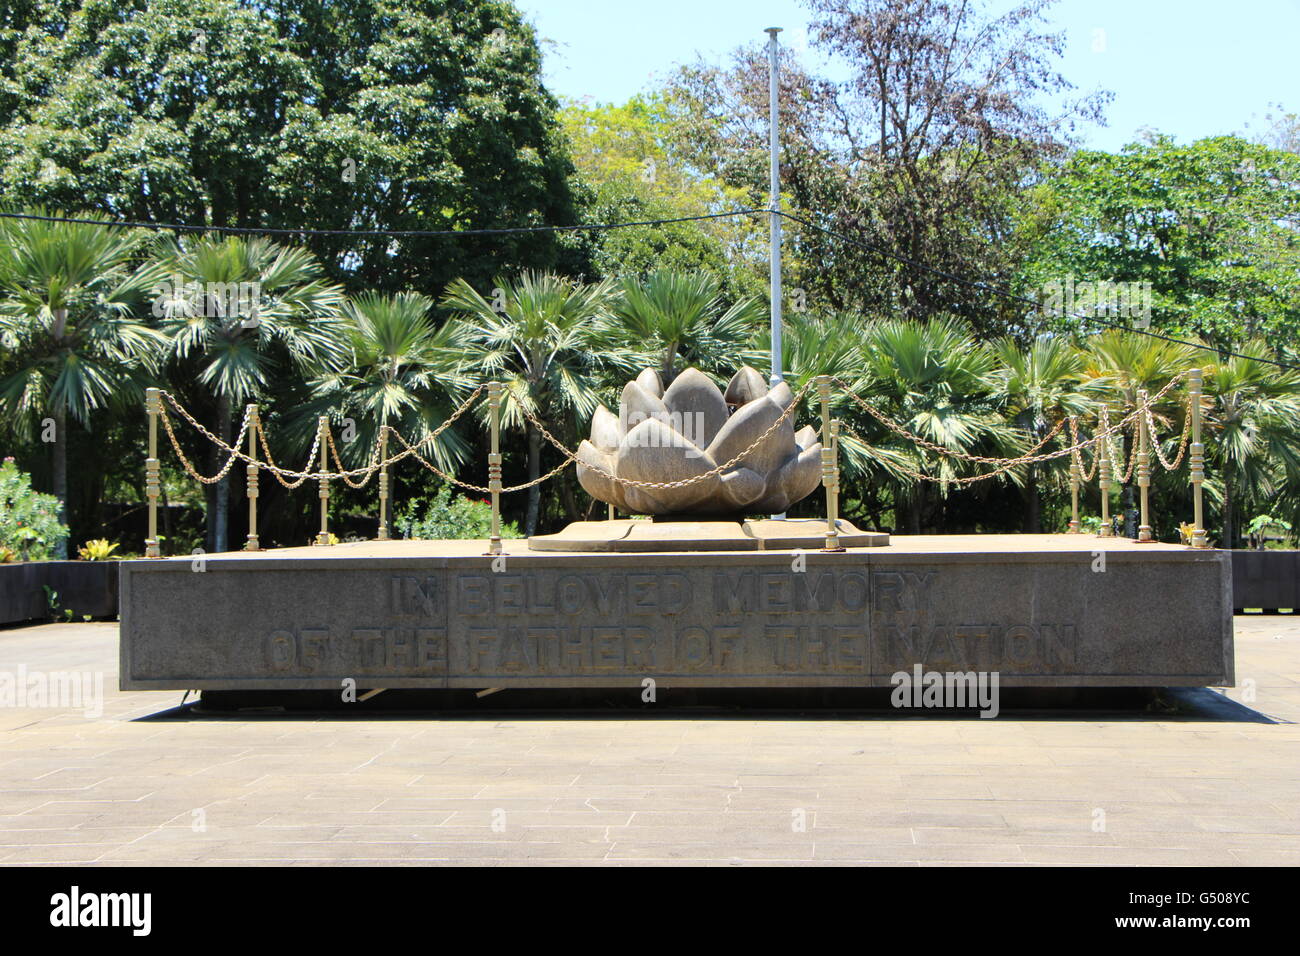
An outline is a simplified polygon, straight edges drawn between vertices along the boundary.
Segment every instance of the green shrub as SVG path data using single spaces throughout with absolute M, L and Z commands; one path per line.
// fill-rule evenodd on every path
M 484 500 L 474 500 L 458 495 L 453 497 L 449 486 L 444 485 L 430 498 L 414 498 L 397 518 L 395 526 L 401 537 L 420 539 L 487 539 L 491 533 L 491 504 Z M 502 524 L 501 538 L 517 538 L 521 536 L 517 526 L 512 522 Z
M 11 552 L 20 560 L 42 560 L 51 557 L 59 543 L 68 537 L 69 529 L 58 520 L 59 502 L 54 496 L 37 492 L 32 489 L 30 476 L 19 470 L 11 457 L 0 463 L 0 551 Z

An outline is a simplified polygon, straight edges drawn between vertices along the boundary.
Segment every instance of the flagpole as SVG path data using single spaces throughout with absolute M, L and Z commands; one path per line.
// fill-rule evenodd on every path
M 779 65 L 778 34 L 782 28 L 774 27 L 766 30 L 769 36 L 768 50 L 769 62 L 769 98 L 770 204 L 770 286 L 771 308 L 771 365 L 770 384 L 774 386 L 783 380 L 782 359 L 782 307 L 781 240 L 779 158 L 779 92 L 778 73 Z

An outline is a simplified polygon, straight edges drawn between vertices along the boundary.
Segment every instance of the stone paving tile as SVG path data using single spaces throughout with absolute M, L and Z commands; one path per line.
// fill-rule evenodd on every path
M 1237 718 L 1075 711 L 1004 716 L 995 721 L 882 715 L 645 718 L 520 716 L 469 718 L 184 715 L 179 693 L 116 692 L 116 628 L 112 624 L 54 625 L 0 631 L 0 669 L 102 671 L 106 694 L 101 715 L 49 709 L 0 710 L 0 865 L 244 865 L 261 863 L 371 865 L 892 865 L 1300 865 L 1300 620 L 1237 618 L 1239 686 L 1225 695 L 1242 706 Z

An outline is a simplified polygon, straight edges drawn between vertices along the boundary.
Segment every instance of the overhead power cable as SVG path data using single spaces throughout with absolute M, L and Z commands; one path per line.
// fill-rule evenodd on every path
M 375 237 L 415 237 L 422 238 L 564 232 L 569 231 L 598 231 L 643 226 L 655 226 L 768 213 L 764 210 L 743 209 L 717 213 L 629 222 L 464 229 L 420 230 L 344 229 L 244 227 L 110 220 L 42 215 L 28 213 L 0 212 L 0 218 L 49 222 L 102 225 L 123 228 L 140 228 L 158 231 L 213 233 L 237 235 L 340 236 Z

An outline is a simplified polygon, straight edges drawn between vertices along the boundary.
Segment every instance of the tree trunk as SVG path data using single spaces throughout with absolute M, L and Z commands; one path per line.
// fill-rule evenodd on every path
M 59 404 L 54 411 L 52 417 L 55 424 L 55 432 L 52 453 L 52 476 L 53 492 L 59 503 L 58 520 L 65 525 L 68 525 L 67 504 L 67 453 L 68 443 L 66 431 L 67 410 L 65 405 Z M 68 555 L 68 547 L 66 538 L 58 544 L 54 550 L 54 556 L 58 559 L 66 559 Z
M 573 483 L 567 480 L 567 476 L 562 476 L 559 480 L 561 499 L 567 516 L 570 521 L 579 520 L 580 510 L 574 490 Z
M 1026 484 L 1027 512 L 1027 531 L 1034 534 L 1041 533 L 1041 505 L 1038 485 L 1037 466 L 1032 463 L 1028 465 Z
M 527 430 L 528 444 L 528 468 L 529 482 L 537 479 L 540 475 L 540 463 L 542 438 L 540 432 L 530 423 Z M 540 485 L 533 485 L 528 492 L 528 499 L 525 523 L 525 533 L 527 537 L 535 533 L 539 518 L 540 496 Z
M 1123 487 L 1123 499 L 1125 504 L 1124 513 L 1124 536 L 1137 539 L 1140 516 L 1140 512 L 1136 500 L 1136 486 L 1130 483 Z
M 671 384 L 673 377 L 673 372 L 676 349 L 676 343 L 672 343 L 665 348 L 661 366 L 661 380 L 665 389 Z
M 1122 486 L 1122 493 L 1124 524 L 1124 536 L 1133 539 L 1137 539 L 1140 515 L 1136 499 L 1136 463 L 1134 471 L 1130 476 L 1130 482 Z M 1129 462 L 1134 456 L 1133 440 L 1131 436 L 1125 435 L 1121 443 L 1122 464 Z
M 218 553 L 228 551 L 229 481 L 228 475 L 215 484 L 214 519 L 212 525 L 214 551 Z M 226 396 L 220 396 L 218 402 L 217 436 L 224 442 L 230 443 L 231 409 L 230 399 Z M 224 463 L 226 453 L 217 448 L 217 467 Z

